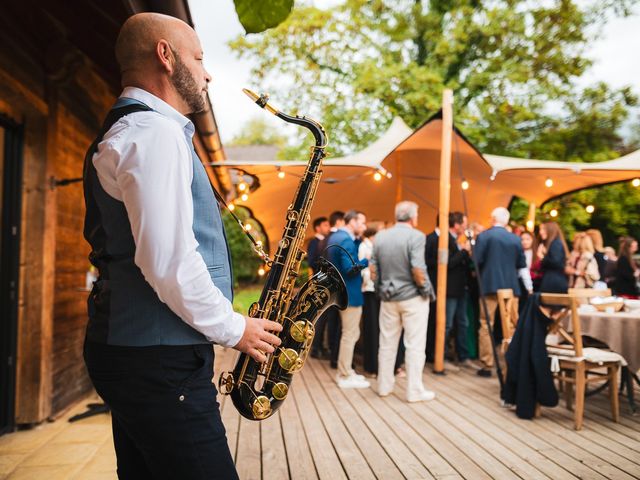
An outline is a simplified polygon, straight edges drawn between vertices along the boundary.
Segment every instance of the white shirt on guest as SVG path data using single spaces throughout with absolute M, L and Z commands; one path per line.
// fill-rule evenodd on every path
M 236 345 L 242 337 L 245 327 L 244 316 L 234 312 L 231 303 L 214 284 L 201 255 L 196 250 L 198 246 L 193 230 L 193 199 L 191 189 L 193 174 L 193 162 L 190 143 L 195 130 L 191 121 L 161 99 L 142 89 L 128 86 L 120 95 L 143 102 L 155 111 L 140 112 L 120 118 L 103 138 L 93 159 L 100 183 L 107 194 L 125 204 L 136 248 L 134 261 L 161 301 L 185 322 L 201 333 L 210 341 L 229 347 Z

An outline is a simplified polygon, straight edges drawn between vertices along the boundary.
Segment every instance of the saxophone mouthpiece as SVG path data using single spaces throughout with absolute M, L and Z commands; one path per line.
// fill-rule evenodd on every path
M 250 98 L 260 107 L 265 109 L 276 116 L 279 112 L 278 110 L 268 103 L 269 99 L 269 94 L 264 94 L 258 95 L 258 94 L 246 88 L 243 88 L 243 92 Z

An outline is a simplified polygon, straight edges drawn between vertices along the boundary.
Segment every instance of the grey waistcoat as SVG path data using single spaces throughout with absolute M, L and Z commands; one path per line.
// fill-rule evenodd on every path
M 205 337 L 179 318 L 157 295 L 134 262 L 136 248 L 124 203 L 115 199 L 104 191 L 99 181 L 92 159 L 99 143 L 110 128 L 120 117 L 138 111 L 149 111 L 149 107 L 133 99 L 121 98 L 110 112 L 100 133 L 85 156 L 84 183 L 86 211 L 84 235 L 92 248 L 89 261 L 98 268 L 99 276 L 88 298 L 89 323 L 87 329 L 87 339 L 94 342 L 125 346 L 184 345 L 208 343 Z M 228 299 L 232 300 L 232 276 L 229 253 L 219 208 L 206 172 L 193 147 L 191 138 L 186 138 L 192 150 L 193 176 L 191 187 L 193 199 L 193 230 L 199 246 L 197 250 L 202 256 L 214 283 Z

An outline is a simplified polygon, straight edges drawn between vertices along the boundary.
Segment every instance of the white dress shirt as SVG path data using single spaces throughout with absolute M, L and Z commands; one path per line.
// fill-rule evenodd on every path
M 196 250 L 198 246 L 193 230 L 193 199 L 191 189 L 193 174 L 191 143 L 195 129 L 191 121 L 161 99 L 142 89 L 127 86 L 121 96 L 135 99 L 153 108 L 153 112 L 140 112 L 126 116 L 117 121 L 104 137 L 93 159 L 100 183 L 107 194 L 125 204 L 136 248 L 134 261 L 161 301 L 185 322 L 201 333 L 210 341 L 229 347 L 236 345 L 242 337 L 245 327 L 245 317 L 234 312 L 231 303 L 214 284 L 202 257 Z

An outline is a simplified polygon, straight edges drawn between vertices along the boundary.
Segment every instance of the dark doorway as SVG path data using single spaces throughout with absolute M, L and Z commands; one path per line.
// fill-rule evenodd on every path
M 12 121 L 0 116 L 0 206 L 1 214 L 0 237 L 0 434 L 11 431 L 14 425 L 17 321 L 18 311 L 19 261 L 23 157 L 22 153 L 23 139 L 23 130 L 21 126 Z

